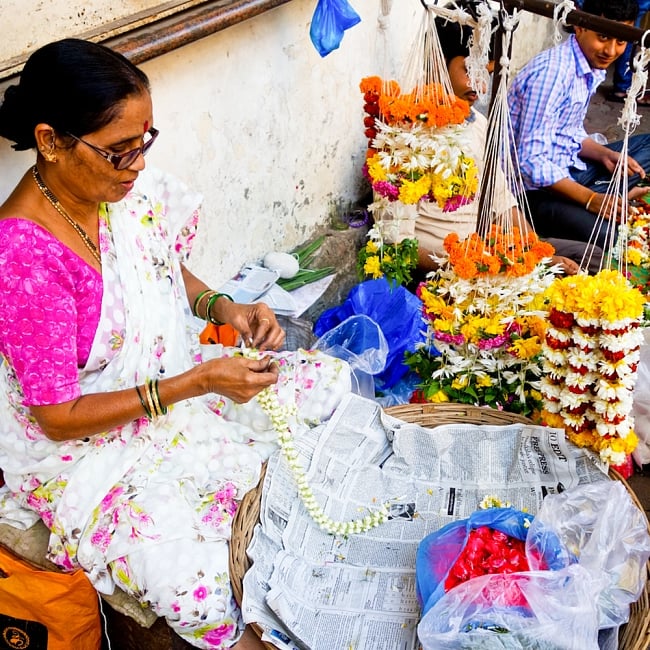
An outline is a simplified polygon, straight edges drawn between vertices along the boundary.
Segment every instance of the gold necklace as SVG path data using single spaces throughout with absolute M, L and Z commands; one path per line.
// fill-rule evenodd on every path
M 60 215 L 64 218 L 80 237 L 96 261 L 101 266 L 102 262 L 98 248 L 84 229 L 74 220 L 70 217 L 61 205 L 58 199 L 47 186 L 40 175 L 35 164 L 32 168 L 32 174 L 38 188 L 48 201 Z

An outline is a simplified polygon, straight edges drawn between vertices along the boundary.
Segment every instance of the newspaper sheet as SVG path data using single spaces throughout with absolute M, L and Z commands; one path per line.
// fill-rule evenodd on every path
M 316 650 L 415 650 L 418 646 L 416 629 L 420 614 L 415 589 L 415 555 L 421 539 L 454 520 L 468 517 L 489 494 L 535 515 L 544 497 L 583 483 L 609 479 L 595 454 L 568 444 L 561 430 L 522 424 L 495 426 L 452 424 L 429 429 L 388 416 L 377 403 L 351 394 L 327 423 L 308 431 L 299 441 L 299 456 L 317 500 L 333 520 L 344 521 L 360 518 L 389 502 L 390 520 L 366 533 L 344 537 L 327 535 L 313 523 L 301 502 L 292 477 L 280 455 L 275 455 L 269 461 L 261 503 L 260 521 L 247 552 L 254 563 L 244 579 L 243 620 L 258 623 L 267 633 L 264 638 L 285 650 L 303 649 Z

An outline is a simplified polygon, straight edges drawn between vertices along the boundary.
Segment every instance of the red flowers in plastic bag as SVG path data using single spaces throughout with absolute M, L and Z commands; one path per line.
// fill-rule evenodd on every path
M 525 542 L 494 529 L 485 526 L 481 526 L 469 532 L 465 546 L 451 568 L 444 582 L 444 590 L 448 591 L 457 585 L 470 579 L 487 574 L 508 573 L 520 572 L 529 570 L 525 549 Z M 511 603 L 515 605 L 525 603 Z

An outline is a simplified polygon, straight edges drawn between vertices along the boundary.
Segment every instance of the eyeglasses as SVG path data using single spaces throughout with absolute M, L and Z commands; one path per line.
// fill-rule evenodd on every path
M 146 141 L 143 137 L 143 143 L 141 147 L 119 154 L 111 153 L 99 148 L 92 144 L 68 132 L 66 134 L 75 140 L 84 144 L 92 149 L 113 165 L 116 170 L 124 170 L 134 163 L 137 158 L 142 154 L 144 156 L 149 150 L 158 136 L 159 132 L 156 128 L 152 127 L 144 134 L 150 137 Z

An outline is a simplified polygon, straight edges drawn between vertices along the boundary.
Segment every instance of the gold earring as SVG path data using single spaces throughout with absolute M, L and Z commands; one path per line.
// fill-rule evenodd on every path
M 45 150 L 45 148 L 41 148 L 41 152 L 43 156 L 44 159 L 49 163 L 56 163 L 57 161 L 57 156 L 55 152 L 51 149 L 48 151 Z

